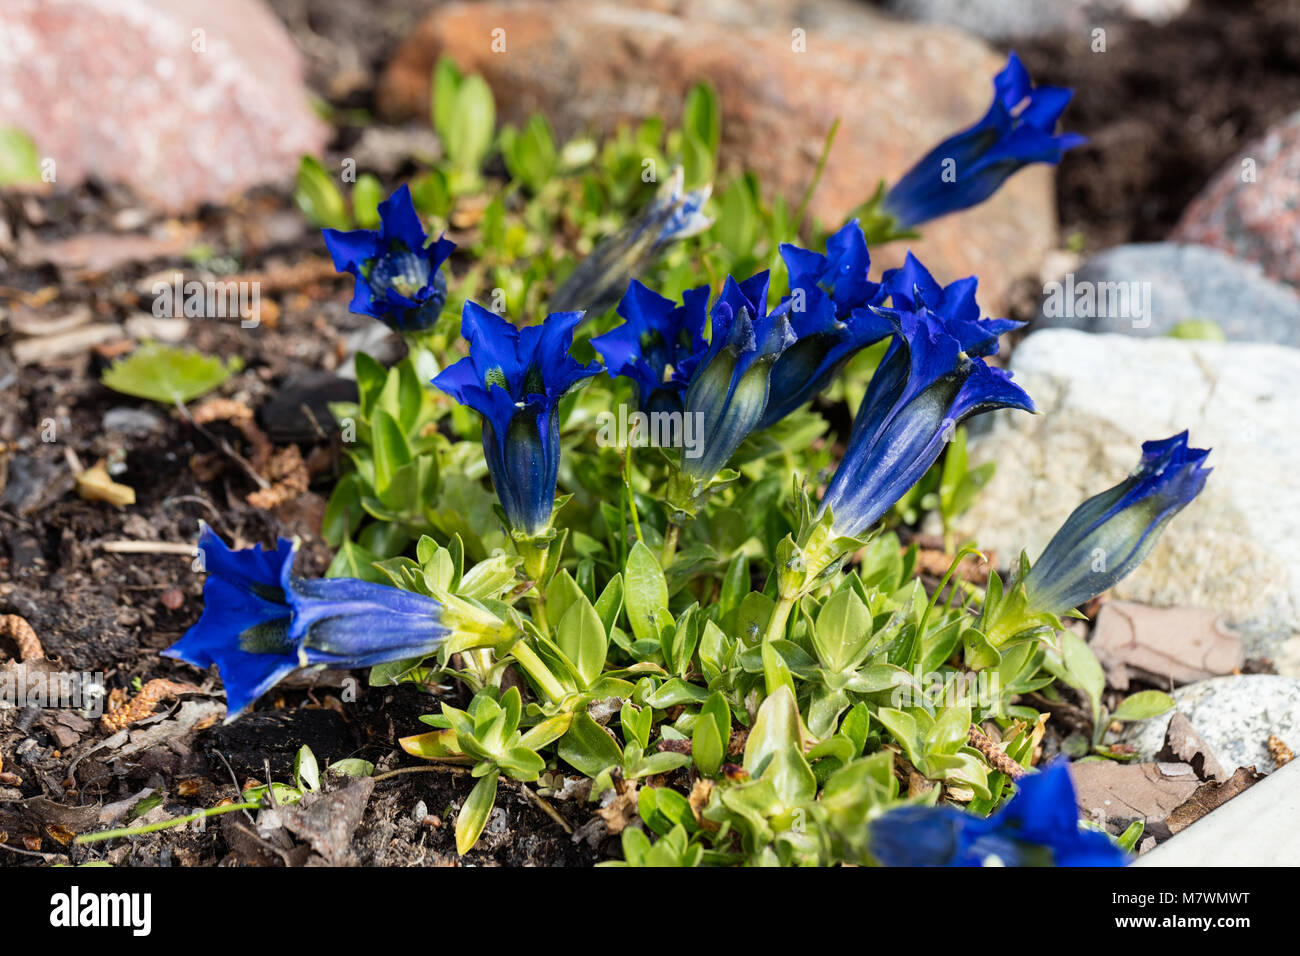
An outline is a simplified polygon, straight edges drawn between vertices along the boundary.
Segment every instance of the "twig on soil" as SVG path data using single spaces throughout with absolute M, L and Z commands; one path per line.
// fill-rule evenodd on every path
M 469 768 L 453 764 L 439 763 L 434 765 L 426 766 L 402 767 L 376 775 L 372 778 L 375 783 L 409 773 L 436 772 L 445 772 L 463 775 L 471 772 Z
M 167 542 L 136 540 L 101 541 L 98 546 L 101 550 L 112 553 L 137 554 L 171 554 L 189 556 L 194 556 L 196 552 L 196 545 L 174 542 Z
M 562 828 L 566 835 L 573 835 L 573 829 L 554 807 L 539 794 L 534 791 L 522 782 L 519 789 L 543 812 Z
M 121 828 L 76 836 L 75 843 L 83 844 L 121 837 L 135 836 L 183 825 L 201 819 L 240 810 L 250 810 L 259 808 L 258 802 L 244 802 L 224 805 L 202 810 L 180 817 L 135 827 Z
M 1027 772 L 1019 763 L 1005 753 L 995 742 L 972 724 L 969 730 L 968 736 L 971 746 L 981 753 L 992 768 L 1007 775 L 1014 780 L 1018 780 L 1026 776 Z

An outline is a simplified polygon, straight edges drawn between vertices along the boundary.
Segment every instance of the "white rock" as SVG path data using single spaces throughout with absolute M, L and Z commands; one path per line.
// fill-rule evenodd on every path
M 1240 766 L 1253 766 L 1260 772 L 1271 772 L 1277 768 L 1267 748 L 1268 736 L 1273 733 L 1293 749 L 1300 745 L 1300 679 L 1275 675 L 1229 675 L 1188 684 L 1172 692 L 1177 710 L 1183 712 L 1229 774 Z M 1136 747 L 1142 760 L 1151 760 L 1162 748 L 1171 714 L 1130 725 L 1120 740 Z
M 1040 415 L 999 411 L 970 443 L 972 464 L 997 461 L 996 473 L 956 529 L 997 552 L 1006 566 L 1023 548 L 1035 559 L 1064 519 L 1081 501 L 1119 482 L 1138 463 L 1141 442 L 1189 430 L 1192 447 L 1212 447 L 1209 463 L 1214 468 L 1201 495 L 1167 525 L 1159 542 L 1143 564 L 1113 589 L 1114 596 L 1160 606 L 1198 606 L 1219 609 L 1244 638 L 1248 657 L 1272 657 L 1280 673 L 1300 676 L 1300 441 L 1296 426 L 1300 380 L 1300 350 L 1275 345 L 1134 338 L 1049 328 L 1030 335 L 1015 351 L 1010 368 L 1038 405 Z

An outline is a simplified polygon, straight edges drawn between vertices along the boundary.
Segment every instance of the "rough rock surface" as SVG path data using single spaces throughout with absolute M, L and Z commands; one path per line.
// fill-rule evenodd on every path
M 16 126 L 31 135 L 42 157 L 54 160 L 54 183 L 73 184 L 92 174 L 103 180 L 125 182 L 162 209 L 183 210 L 205 201 L 220 201 L 255 184 L 291 178 L 302 153 L 321 151 L 327 130 L 310 108 L 299 52 L 280 22 L 257 0 L 224 0 L 219 5 L 198 0 L 5 0 L 3 16 L 4 41 L 0 46 L 0 126 Z
M 1229 770 L 1251 766 L 1262 772 L 1272 772 L 1276 767 L 1267 745 L 1269 734 L 1275 735 L 1293 749 L 1300 743 L 1300 680 L 1276 675 L 1229 675 L 1189 684 L 1172 691 L 1177 711 L 1186 715 L 1195 730 L 1209 746 L 1222 765 Z M 1136 747 L 1141 759 L 1152 759 L 1163 746 L 1170 717 L 1166 716 L 1130 725 L 1121 740 Z
M 1118 246 L 1095 256 L 1072 273 L 1046 284 L 1034 327 L 1075 328 L 1091 332 L 1112 332 L 1142 337 L 1164 335 L 1180 322 L 1208 319 L 1216 324 L 1229 341 L 1271 342 L 1300 348 L 1300 292 L 1263 274 L 1260 266 L 1208 246 L 1178 243 L 1149 243 Z
M 1172 238 L 1216 246 L 1240 257 L 1260 264 L 1268 274 L 1300 288 L 1300 111 L 1269 130 L 1264 136 L 1247 146 L 1238 157 L 1229 162 L 1185 212 Z
M 764 185 L 796 204 L 811 178 L 827 132 L 837 116 L 842 122 L 811 210 L 818 219 L 832 227 L 873 193 L 880 178 L 895 180 L 940 139 L 979 120 L 991 99 L 991 80 L 1004 60 L 977 40 L 949 28 L 894 22 L 860 8 L 833 5 L 830 12 L 806 14 L 796 5 L 769 3 L 740 23 L 732 4 L 707 3 L 700 8 L 662 4 L 662 11 L 575 0 L 534 2 L 449 3 L 434 9 L 394 56 L 379 89 L 380 108 L 389 118 L 427 117 L 431 71 L 440 54 L 450 55 L 463 70 L 481 72 L 493 88 L 502 120 L 518 124 L 534 112 L 544 112 L 563 137 L 657 114 L 677 123 L 685 95 L 696 82 L 710 80 L 720 96 L 722 115 L 721 163 L 753 167 Z M 1036 263 L 1054 244 L 1056 230 L 1051 169 L 1026 168 L 983 206 L 926 225 L 913 250 L 944 280 L 978 274 L 986 309 L 998 309 L 1012 280 L 1036 272 Z M 905 243 L 872 252 L 877 268 L 901 262 Z
M 1024 549 L 1035 559 L 1070 512 L 1085 499 L 1117 483 L 1137 464 L 1141 442 L 1189 430 L 1192 446 L 1213 448 L 1208 463 L 1214 468 L 1201 495 L 1168 524 L 1146 562 L 1114 589 L 1113 596 L 1161 606 L 1193 606 L 1217 609 L 1244 638 L 1248 657 L 1272 657 L 1281 673 L 1300 675 L 1300 513 L 1293 501 L 1300 461 L 1300 442 L 1295 427 L 1294 385 L 1300 380 L 1300 350 L 1247 343 L 1224 344 L 1047 330 L 1032 333 L 1014 352 L 1010 367 L 1041 413 L 998 412 L 970 444 L 971 465 L 996 460 L 996 473 L 955 528 L 1009 559 Z

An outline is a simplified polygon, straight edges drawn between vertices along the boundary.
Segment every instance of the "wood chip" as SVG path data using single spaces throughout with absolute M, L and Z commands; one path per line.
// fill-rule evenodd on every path
M 184 694 L 201 693 L 199 688 L 189 684 L 159 678 L 147 682 L 136 697 L 128 701 L 125 692 L 117 688 L 109 695 L 108 712 L 100 718 L 101 729 L 108 733 L 115 733 L 140 720 L 152 715 L 157 704 L 164 700 L 175 699 Z
M 24 618 L 15 614 L 0 615 L 0 633 L 12 639 L 17 646 L 19 660 L 24 663 L 43 660 L 45 656 L 42 646 L 33 628 Z M 0 659 L 3 659 L 3 652 L 0 652 Z
M 120 336 L 123 332 L 116 323 L 96 323 L 57 334 L 21 340 L 12 346 L 12 353 L 16 362 L 21 365 L 37 364 L 68 355 L 84 352 L 95 346 Z
M 1270 734 L 1267 741 L 1268 750 L 1277 768 L 1281 767 L 1291 762 L 1294 758 L 1294 753 L 1282 739 L 1274 734 Z

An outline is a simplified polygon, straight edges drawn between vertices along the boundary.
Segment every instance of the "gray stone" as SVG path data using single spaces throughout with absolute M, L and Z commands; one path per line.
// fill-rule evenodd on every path
M 1092 258 L 1076 271 L 1046 285 L 1034 327 L 1058 327 L 1141 336 L 1163 336 L 1182 321 L 1210 319 L 1217 325 L 1229 341 L 1271 342 L 1300 348 L 1300 295 L 1289 286 L 1266 277 L 1260 266 L 1207 246 L 1166 242 L 1118 246 Z
M 1193 606 L 1217 609 L 1243 637 L 1247 657 L 1272 657 L 1280 672 L 1300 676 L 1300 509 L 1295 506 L 1300 444 L 1295 425 L 1295 388 L 1300 379 L 1300 350 L 1271 345 L 1134 338 L 1055 329 L 1032 333 L 1013 353 L 1011 368 L 1041 413 L 994 412 L 990 426 L 970 441 L 971 466 L 995 460 L 996 473 L 955 528 L 959 537 L 971 537 L 1009 563 L 1023 549 L 1035 559 L 1070 512 L 1083 500 L 1119 482 L 1138 462 L 1141 443 L 1189 429 L 1192 446 L 1213 448 L 1208 462 L 1214 468 L 1201 495 L 1169 523 L 1145 563 L 1113 589 L 1113 596 L 1159 606 Z
M 1300 679 L 1276 675 L 1229 675 L 1189 684 L 1172 691 L 1177 710 L 1185 715 L 1229 773 L 1239 767 L 1253 766 L 1260 772 L 1271 772 L 1277 768 L 1266 744 L 1271 733 L 1293 748 L 1300 744 Z M 1129 725 L 1120 740 L 1135 747 L 1143 760 L 1153 760 L 1162 747 L 1172 714 Z

